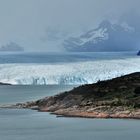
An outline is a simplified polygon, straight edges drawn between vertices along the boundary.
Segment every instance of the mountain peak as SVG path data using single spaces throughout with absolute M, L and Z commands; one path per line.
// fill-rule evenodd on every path
M 89 52 L 94 51 L 128 51 L 133 50 L 134 52 L 134 47 L 137 37 L 135 37 L 135 32 L 131 30 L 132 27 L 127 26 L 123 26 L 119 24 L 113 24 L 109 21 L 108 20 L 104 20 L 99 24 L 98 28 L 93 29 L 77 37 L 71 37 L 64 41 L 64 47 L 69 51 Z

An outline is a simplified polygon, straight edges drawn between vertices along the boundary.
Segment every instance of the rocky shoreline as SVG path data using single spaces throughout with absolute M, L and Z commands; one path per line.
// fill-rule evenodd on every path
M 7 85 L 13 85 L 9 83 L 4 83 L 0 82 L 0 86 Z
M 54 114 L 59 116 L 72 117 L 98 118 L 115 118 L 136 119 L 140 119 L 140 72 L 139 72 L 120 77 L 105 81 L 100 81 L 94 84 L 84 85 L 73 89 L 73 90 L 62 93 L 36 101 L 24 103 L 20 103 L 12 106 L 8 106 L 11 108 L 26 108 L 35 109 L 39 111 L 46 112 L 51 112 L 51 114 Z

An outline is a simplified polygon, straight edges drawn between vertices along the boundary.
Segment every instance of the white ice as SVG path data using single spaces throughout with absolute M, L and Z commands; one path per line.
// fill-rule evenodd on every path
M 137 58 L 118 59 L 116 60 L 99 60 L 95 61 L 81 62 L 57 64 L 5 64 L 0 64 L 0 82 L 15 84 L 28 85 L 42 85 L 46 84 L 49 85 L 51 84 L 66 85 L 75 84 L 73 85 L 80 84 L 87 84 L 94 83 L 100 80 L 104 80 L 109 79 L 116 77 L 134 72 L 140 72 L 140 59 L 139 57 Z

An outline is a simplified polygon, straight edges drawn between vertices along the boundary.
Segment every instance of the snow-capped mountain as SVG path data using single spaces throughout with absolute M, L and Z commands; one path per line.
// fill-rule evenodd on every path
M 134 36 L 135 30 L 132 26 L 131 28 L 127 23 L 120 24 L 122 25 L 115 24 L 109 23 L 111 22 L 104 20 L 98 27 L 98 28 L 91 30 L 77 37 L 71 37 L 65 40 L 64 43 L 64 47 L 65 47 L 67 51 L 105 51 L 117 51 L 134 50 L 135 41 Z

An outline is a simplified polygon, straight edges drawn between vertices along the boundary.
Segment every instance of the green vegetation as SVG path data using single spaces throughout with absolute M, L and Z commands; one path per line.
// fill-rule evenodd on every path
M 84 85 L 81 86 L 73 89 L 73 90 L 59 94 L 55 96 L 41 100 L 37 101 L 37 104 L 40 106 L 57 106 L 59 109 L 59 105 L 60 106 L 65 108 L 74 106 L 83 107 L 88 106 L 86 107 L 106 106 L 115 107 L 119 106 L 131 108 L 140 108 L 140 72 L 136 73 L 135 73 L 120 77 L 110 80 L 104 81 L 100 81 L 94 84 Z

